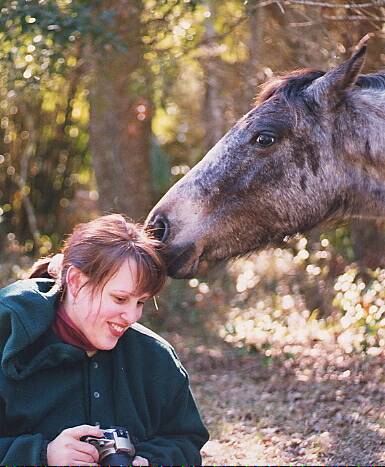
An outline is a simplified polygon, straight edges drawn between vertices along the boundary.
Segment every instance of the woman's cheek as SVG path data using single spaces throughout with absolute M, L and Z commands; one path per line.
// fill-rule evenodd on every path
M 106 312 L 104 313 L 104 317 L 107 321 L 112 318 L 114 318 L 120 315 L 122 312 L 119 306 L 113 305 L 114 306 L 110 306 Z

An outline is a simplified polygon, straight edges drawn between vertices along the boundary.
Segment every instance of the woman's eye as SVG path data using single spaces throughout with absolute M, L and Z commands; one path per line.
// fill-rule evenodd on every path
M 273 135 L 265 133 L 261 133 L 254 137 L 253 139 L 256 144 L 262 148 L 265 148 L 270 146 L 276 142 L 276 138 Z
M 138 301 L 137 304 L 140 305 L 144 305 L 145 301 Z
M 119 303 L 124 303 L 126 300 L 126 298 L 120 297 L 114 297 L 116 302 Z

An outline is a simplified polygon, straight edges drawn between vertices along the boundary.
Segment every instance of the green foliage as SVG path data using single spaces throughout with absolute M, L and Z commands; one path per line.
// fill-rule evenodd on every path
M 74 43 L 81 41 L 90 40 L 98 47 L 110 45 L 127 49 L 125 45 L 120 43 L 117 37 L 109 31 L 109 26 L 115 21 L 116 13 L 113 9 L 98 11 L 99 1 L 79 0 L 75 1 L 69 0 L 6 0 L 1 2 L 0 29 L 3 41 L 8 41 L 12 46 L 5 51 L 8 55 L 8 60 L 12 61 L 18 53 L 19 49 L 23 50 L 27 43 L 31 41 L 34 46 L 34 55 L 42 61 L 41 65 L 47 63 L 47 56 L 52 67 L 57 67 L 56 71 L 63 63 L 63 55 L 65 51 L 72 48 Z
M 151 158 L 152 178 L 152 182 L 153 188 L 156 193 L 157 197 L 158 197 L 162 194 L 168 189 L 170 181 L 170 165 L 168 156 L 162 149 L 156 139 L 151 140 L 151 149 L 150 154 Z
M 82 186 L 87 191 L 94 190 L 88 145 L 88 122 L 89 118 L 88 89 L 88 77 L 84 66 L 83 51 L 86 41 L 93 41 L 94 45 L 115 46 L 120 45 L 106 28 L 114 18 L 114 11 L 95 11 L 98 2 L 80 1 L 21 1 L 3 2 L 1 6 L 0 27 L 0 50 L 4 60 L 0 63 L 1 97 L 0 161 L 3 169 L 0 176 L 0 217 L 2 230 L 15 236 L 15 241 L 21 253 L 33 251 L 35 255 L 41 255 L 57 249 L 62 237 L 76 221 L 82 220 L 84 214 L 74 213 L 85 202 L 72 199 Z M 92 204 L 94 191 L 90 191 L 88 204 Z M 96 211 L 93 207 L 86 217 Z
M 51 76 L 46 86 L 40 85 L 39 92 L 32 93 L 28 87 L 22 90 L 1 88 L 1 131 L 0 150 L 3 155 L 1 159 L 3 169 L 1 176 L 0 206 L 2 210 L 2 228 L 15 234 L 18 240 L 29 251 L 32 239 L 38 249 L 36 253 L 45 254 L 51 250 L 39 244 L 39 231 L 46 232 L 58 239 L 67 229 L 68 218 L 60 219 L 63 214 L 71 208 L 70 203 L 75 190 L 80 186 L 85 174 L 90 170 L 87 163 L 88 141 L 87 126 L 88 118 L 88 105 L 86 99 L 86 90 L 82 87 L 79 77 L 74 74 L 72 80 L 68 81 L 62 76 L 56 74 Z M 52 242 L 52 249 L 58 246 Z

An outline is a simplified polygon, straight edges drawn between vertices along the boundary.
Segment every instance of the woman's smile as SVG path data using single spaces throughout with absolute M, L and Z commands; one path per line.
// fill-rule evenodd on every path
M 118 324 L 113 322 L 107 322 L 108 326 L 109 324 L 110 332 L 116 337 L 120 337 L 125 333 L 129 326 L 128 325 L 124 326 Z

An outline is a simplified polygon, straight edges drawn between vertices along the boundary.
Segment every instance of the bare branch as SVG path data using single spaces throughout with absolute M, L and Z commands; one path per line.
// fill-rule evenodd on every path
M 339 4 L 324 2 L 309 0 L 285 0 L 285 4 L 294 4 L 308 6 L 313 6 L 325 8 L 340 9 L 345 9 L 349 10 L 354 9 L 365 9 L 373 7 L 378 7 L 385 6 L 385 0 L 373 0 L 372 2 L 362 3 L 358 3 L 352 2 L 344 4 Z
M 385 22 L 385 17 L 372 16 L 354 15 L 322 15 L 322 18 L 326 20 L 339 21 L 364 21 L 371 22 L 369 21 L 381 22 Z
M 259 8 L 268 6 L 274 4 L 278 4 L 281 9 L 282 7 L 282 2 L 278 0 L 262 0 L 260 1 L 254 5 L 253 5 L 251 9 Z

